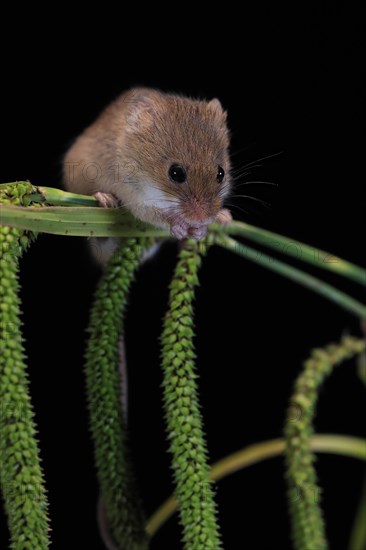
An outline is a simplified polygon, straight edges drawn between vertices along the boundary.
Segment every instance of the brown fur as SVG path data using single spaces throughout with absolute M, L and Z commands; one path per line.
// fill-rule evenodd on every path
M 65 156 L 64 165 L 64 179 L 66 187 L 73 192 L 92 194 L 99 192 L 115 195 L 136 217 L 156 225 L 172 225 L 179 223 L 194 227 L 206 225 L 216 217 L 221 209 L 223 200 L 230 190 L 229 134 L 226 123 L 226 114 L 217 98 L 209 102 L 137 87 L 127 92 L 114 101 L 84 133 L 78 138 Z M 187 182 L 180 184 L 171 181 L 168 174 L 169 168 L 173 163 L 185 167 L 187 174 Z M 216 179 L 218 165 L 223 167 L 226 175 L 223 183 L 219 184 Z

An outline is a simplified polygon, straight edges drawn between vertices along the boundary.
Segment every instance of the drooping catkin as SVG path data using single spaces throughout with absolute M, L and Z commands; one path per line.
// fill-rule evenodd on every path
M 49 523 L 47 515 L 47 502 L 36 431 L 33 409 L 29 392 L 28 377 L 25 361 L 24 344 L 21 329 L 21 315 L 18 273 L 20 256 L 34 238 L 33 234 L 0 225 L 0 483 L 11 539 L 12 550 L 34 549 L 45 550 L 49 545 Z M 28 182 L 17 185 L 2 186 L 0 190 L 0 202 L 15 205 L 22 205 L 24 198 L 34 190 Z
M 329 376 L 336 365 L 362 352 L 365 348 L 365 342 L 360 339 L 345 337 L 339 345 L 332 344 L 323 349 L 315 349 L 308 360 L 304 363 L 304 367 L 295 383 L 294 391 L 292 395 L 284 432 L 287 445 L 285 454 L 286 460 L 286 477 L 288 485 L 288 498 L 292 527 L 292 537 L 296 550 L 324 550 L 328 547 L 323 516 L 320 504 L 321 492 L 314 467 L 315 457 L 310 448 L 310 439 L 313 434 L 313 421 L 320 388 L 325 378 Z
M 193 306 L 194 296 L 194 289 L 198 284 L 198 272 L 201 262 L 199 251 L 200 244 L 189 240 L 181 249 L 178 263 L 170 287 L 169 307 L 165 318 L 162 339 L 162 356 L 165 417 L 175 485 L 175 495 L 179 504 L 180 521 L 183 529 L 183 541 L 185 550 L 205 550 L 221 548 L 212 484 L 209 478 L 209 468 L 207 460 L 207 451 L 200 410 L 196 380 L 197 376 L 195 367 Z
M 85 368 L 91 432 L 93 437 L 95 460 L 100 487 L 110 531 L 118 547 L 131 550 L 145 550 L 148 546 L 148 540 L 145 531 L 145 520 L 140 501 L 128 449 L 126 424 L 123 418 L 121 403 L 121 384 L 119 366 L 118 344 L 123 332 L 123 322 L 130 286 L 144 250 L 152 243 L 150 239 L 131 239 L 122 239 L 121 244 L 109 262 L 98 286 L 91 312 L 88 331 L 89 337 L 87 348 Z

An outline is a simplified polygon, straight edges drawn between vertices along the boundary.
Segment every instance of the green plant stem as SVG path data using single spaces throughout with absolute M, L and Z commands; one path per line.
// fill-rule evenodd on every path
M 94 442 L 96 467 L 110 532 L 117 546 L 127 550 L 142 550 L 148 548 L 148 540 L 144 529 L 145 523 L 139 499 L 127 445 L 126 428 L 122 413 L 121 400 L 118 344 L 123 332 L 123 321 L 130 285 L 143 252 L 152 242 L 148 239 L 125 239 L 108 264 L 107 268 L 99 283 L 91 313 L 88 331 L 90 335 L 87 348 L 85 369 L 91 430 Z
M 213 225 L 211 227 L 214 231 L 223 232 L 233 235 L 239 235 L 284 254 L 314 265 L 319 268 L 344 276 L 366 286 L 366 270 L 350 262 L 344 260 L 328 252 L 310 246 L 298 241 L 243 222 L 234 221 L 224 228 Z M 98 207 L 98 202 L 94 197 L 66 192 L 59 189 L 41 186 L 33 186 L 28 182 L 13 182 L 0 185 L 0 190 L 21 185 L 27 185 L 31 187 L 27 199 L 22 202 L 26 206 L 36 202 L 48 205 Z M 3 208 L 2 215 L 6 223 L 12 226 L 35 231 L 41 231 L 64 235 L 66 229 L 69 235 L 90 236 L 90 231 L 95 231 L 95 236 L 141 236 L 140 234 L 128 235 L 117 233 L 118 228 L 114 227 L 114 234 L 110 233 L 111 227 L 108 234 L 97 232 L 98 228 L 87 228 L 80 227 L 66 228 L 49 225 L 50 220 L 43 219 L 44 213 L 36 221 L 32 215 L 22 216 L 17 212 Z M 91 225 L 94 221 L 94 212 L 90 212 L 84 221 Z M 59 212 L 59 223 L 68 223 Z M 109 222 L 114 222 L 113 218 L 109 218 Z M 165 231 L 162 236 L 168 236 Z M 104 229 L 99 225 L 99 230 Z M 54 220 L 58 219 L 56 214 Z M 31 223 L 32 227 L 27 226 Z
M 321 295 L 356 316 L 362 319 L 366 319 L 366 307 L 362 304 L 334 287 L 307 273 L 303 272 L 296 268 L 272 257 L 262 253 L 229 237 L 223 236 L 216 237 L 216 243 L 225 248 L 252 261 L 293 281 Z
M 227 228 L 228 233 L 234 235 L 239 235 L 260 244 L 273 249 L 283 254 L 291 256 L 299 260 L 312 264 L 321 269 L 327 270 L 342 276 L 346 277 L 366 286 L 366 270 L 356 265 L 342 259 L 330 253 L 310 246 L 295 240 L 242 222 L 234 221 Z
M 47 500 L 37 441 L 36 427 L 29 391 L 23 339 L 21 331 L 19 287 L 18 277 L 19 257 L 33 239 L 34 235 L 25 234 L 17 229 L 1 226 L 0 231 L 0 482 L 11 539 L 11 549 L 16 550 L 33 549 L 46 550 L 49 545 L 49 523 L 47 515 Z M 7 191 L 4 187 L 0 189 L 1 200 L 21 204 L 24 196 L 29 191 L 29 183 Z
M 353 526 L 352 528 L 348 550 L 366 550 L 366 475 L 363 482 L 362 492 L 359 505 L 356 514 Z M 366 447 L 363 453 L 366 455 Z M 364 448 L 366 444 L 364 441 Z
M 193 342 L 194 333 L 193 314 L 194 289 L 198 282 L 197 274 L 201 261 L 198 251 L 199 245 L 192 240 L 184 243 L 180 251 L 179 260 L 170 287 L 169 309 L 165 318 L 162 339 L 162 353 L 164 400 L 164 405 L 170 452 L 172 457 L 176 497 L 180 504 L 180 520 L 183 530 L 183 541 L 185 550 L 216 550 L 221 547 L 216 517 L 216 509 L 209 474 L 209 467 L 207 463 L 207 454 L 198 399 L 198 392 L 196 383 L 195 356 Z
M 330 375 L 336 365 L 361 353 L 365 348 L 364 340 L 348 337 L 339 344 L 326 346 L 326 348 L 313 350 L 310 359 L 304 362 L 304 367 L 296 381 L 291 399 L 284 432 L 286 441 L 286 450 L 285 454 L 287 467 L 286 476 L 288 487 L 289 507 L 292 524 L 292 534 L 295 550 L 322 549 L 328 548 L 325 532 L 325 528 L 320 503 L 320 490 L 317 484 L 316 472 L 313 464 L 315 459 L 310 447 L 310 440 L 313 430 L 313 422 L 320 388 L 326 377 Z
M 210 478 L 215 481 L 219 480 L 237 472 L 244 468 L 271 458 L 282 455 L 286 447 L 285 439 L 275 439 L 251 445 L 224 458 L 213 465 L 210 472 Z M 319 453 L 325 453 L 336 454 L 362 460 L 366 462 L 365 444 L 364 440 L 348 436 L 328 434 L 316 434 L 311 437 L 310 442 L 310 447 L 312 451 Z M 147 523 L 146 530 L 153 537 L 162 526 L 178 509 L 178 502 L 173 496 L 162 503 L 149 519 Z
M 357 367 L 357 373 L 359 378 L 362 383 L 366 386 L 366 352 L 364 352 L 358 356 Z
M 82 195 L 63 191 L 59 189 L 41 186 L 36 186 L 36 192 L 28 197 L 29 204 L 37 202 L 57 206 L 76 206 L 99 207 L 99 204 L 97 200 L 94 196 Z
M 0 220 L 1 224 L 37 232 L 41 232 L 67 236 L 106 237 L 166 237 L 170 234 L 165 230 L 152 227 L 139 221 L 124 209 L 117 209 L 81 207 L 44 207 L 40 208 L 32 207 L 24 208 L 0 204 Z

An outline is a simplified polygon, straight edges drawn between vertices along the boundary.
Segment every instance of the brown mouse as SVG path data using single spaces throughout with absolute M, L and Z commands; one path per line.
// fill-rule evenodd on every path
M 95 195 L 101 205 L 107 207 L 123 206 L 141 220 L 159 227 L 168 227 L 172 235 L 179 239 L 190 237 L 201 240 L 205 235 L 209 224 L 214 222 L 227 223 L 231 220 L 230 213 L 221 206 L 231 187 L 229 148 L 229 134 L 226 122 L 226 114 L 218 99 L 205 101 L 145 88 L 135 88 L 121 95 L 104 110 L 94 123 L 79 136 L 66 154 L 64 161 L 64 181 L 67 189 L 76 193 Z
M 64 160 L 64 180 L 66 188 L 73 192 L 95 196 L 103 207 L 125 207 L 137 218 L 156 226 L 169 228 L 173 236 L 179 239 L 190 237 L 201 240 L 206 234 L 208 225 L 213 222 L 228 223 L 231 219 L 230 211 L 222 208 L 224 200 L 231 188 L 229 149 L 229 134 L 226 122 L 226 115 L 218 99 L 208 101 L 198 100 L 145 88 L 137 88 L 124 93 L 106 108 L 92 125 L 79 136 L 66 154 Z M 93 239 L 92 244 L 94 254 L 103 264 L 116 247 L 117 239 Z M 102 500 L 99 499 L 98 518 L 101 535 L 107 548 L 118 550 L 110 534 Z M 125 418 L 127 418 L 127 379 L 123 341 L 120 341 L 120 363 L 122 387 L 121 397 Z

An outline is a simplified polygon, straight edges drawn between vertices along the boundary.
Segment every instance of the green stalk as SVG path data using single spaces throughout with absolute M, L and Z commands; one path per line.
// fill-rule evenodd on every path
M 357 373 L 359 378 L 362 383 L 366 386 L 366 351 L 358 356 L 357 367 Z
M 210 474 L 210 479 L 218 481 L 247 467 L 261 462 L 265 460 L 279 456 L 284 453 L 286 446 L 285 440 L 281 439 L 275 439 L 251 445 L 224 458 L 214 464 L 211 469 Z M 310 448 L 313 452 L 336 454 L 361 460 L 366 461 L 365 440 L 348 436 L 328 434 L 316 434 L 311 437 L 310 442 Z M 172 495 L 162 503 L 149 519 L 146 526 L 146 530 L 152 538 L 156 533 L 173 514 L 178 508 L 178 503 Z M 348 550 L 353 550 L 364 547 L 352 545 Z
M 366 286 L 366 271 L 358 266 L 344 260 L 328 252 L 314 248 L 303 243 L 243 222 L 234 221 L 224 228 L 215 225 L 211 226 L 213 230 L 220 233 L 224 232 L 234 235 L 240 235 L 255 242 L 300 260 L 353 280 Z M 49 219 L 43 219 L 44 214 L 35 219 L 32 214 L 22 216 L 16 212 L 3 208 L 1 214 L 3 218 L 3 223 L 15 227 L 37 231 L 80 236 L 90 236 L 93 231 L 95 236 L 141 236 L 140 233 L 119 234 L 118 227 L 110 228 L 105 232 L 100 233 L 101 226 L 92 226 L 94 221 L 94 210 L 82 221 L 92 225 L 87 228 L 78 224 L 69 228 L 60 228 L 54 225 L 49 225 Z M 28 197 L 23 202 L 24 206 L 37 202 L 48 205 L 98 207 L 98 202 L 94 197 L 66 192 L 59 189 L 41 186 L 33 186 L 28 182 L 15 182 L 11 183 L 0 184 L 0 190 L 27 184 L 30 189 Z M 58 214 L 60 223 L 68 223 L 69 218 L 65 220 L 60 210 L 52 220 L 57 220 Z M 159 232 L 159 236 L 167 236 L 167 232 Z M 111 217 L 107 220 L 113 224 L 115 218 Z M 139 228 L 146 227 L 150 227 L 143 224 Z M 32 224 L 31 228 L 28 223 Z
M 217 236 L 216 243 L 225 248 L 271 270 L 284 276 L 321 295 L 356 316 L 362 319 L 366 319 L 366 307 L 356 300 L 327 283 L 290 265 L 285 263 L 270 256 L 264 255 L 260 252 L 229 237 L 223 236 Z
M 28 378 L 25 362 L 25 353 L 21 329 L 18 272 L 20 254 L 27 248 L 34 236 L 25 234 L 17 229 L 12 229 L 2 226 L 0 230 L 0 483 L 11 539 L 11 549 L 16 550 L 32 549 L 45 550 L 49 547 L 49 523 L 47 515 L 47 501 L 39 453 L 34 415 L 29 393 Z M 21 204 L 24 196 L 29 190 L 28 184 L 9 190 L 0 187 L 0 200 Z
M 356 265 L 346 261 L 328 252 L 310 246 L 295 240 L 242 222 L 234 221 L 227 228 L 228 233 L 234 235 L 239 235 L 284 254 L 316 266 L 317 267 L 337 274 L 346 277 L 366 286 L 366 270 Z
M 172 468 L 174 473 L 175 491 L 177 499 L 180 504 L 180 520 L 183 530 L 183 542 L 185 550 L 216 550 L 221 547 L 216 517 L 216 510 L 211 483 L 209 479 L 209 467 L 207 463 L 207 452 L 199 406 L 196 380 L 197 376 L 194 362 L 195 356 L 193 342 L 194 333 L 193 314 L 194 289 L 198 282 L 197 274 L 201 261 L 197 243 L 189 241 L 184 243 L 179 256 L 179 260 L 170 287 L 169 309 L 165 318 L 162 339 L 162 361 L 164 377 L 163 383 L 164 393 L 164 405 L 170 452 L 172 456 Z
M 116 209 L 81 207 L 44 207 L 40 208 L 34 207 L 22 208 L 0 204 L 0 224 L 37 232 L 41 232 L 67 236 L 130 237 L 165 237 L 170 236 L 166 230 L 155 228 L 139 221 L 124 209 Z
M 349 543 L 348 550 L 366 550 L 366 478 L 365 476 L 363 483 L 362 491 L 359 505 L 356 514 L 354 522 L 352 529 Z M 364 455 L 366 456 L 365 440 L 364 442 Z
M 313 421 L 320 388 L 326 377 L 330 375 L 336 365 L 361 353 L 365 348 L 365 341 L 347 336 L 339 345 L 330 345 L 323 349 L 313 350 L 310 359 L 305 362 L 303 370 L 297 378 L 292 396 L 285 427 L 286 451 L 286 456 L 289 508 L 292 521 L 292 536 L 295 549 L 300 550 L 318 549 L 322 550 L 328 548 L 326 539 L 324 522 L 319 502 L 320 498 L 320 490 L 317 484 L 316 473 L 314 466 L 315 457 L 311 451 L 310 442 L 313 430 Z
M 149 546 L 144 527 L 144 518 L 138 495 L 127 445 L 126 427 L 122 413 L 120 389 L 121 385 L 119 366 L 118 344 L 123 332 L 123 322 L 129 289 L 143 252 L 152 242 L 147 239 L 125 239 L 110 261 L 98 286 L 91 313 L 88 331 L 90 335 L 87 348 L 85 368 L 91 431 L 93 436 L 96 467 L 110 531 L 118 547 L 128 550 L 145 550 Z
M 49 187 L 37 186 L 36 188 L 36 192 L 28 197 L 29 203 L 34 202 L 38 202 L 56 206 L 81 206 L 98 207 L 99 203 L 95 197 L 91 196 L 76 194 Z

